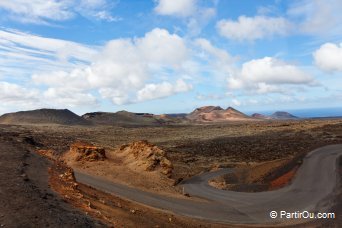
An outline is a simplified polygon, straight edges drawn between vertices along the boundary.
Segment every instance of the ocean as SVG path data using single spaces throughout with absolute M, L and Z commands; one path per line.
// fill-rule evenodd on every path
M 342 107 L 337 107 L 333 108 L 320 108 L 300 109 L 292 109 L 276 110 L 257 112 L 258 113 L 266 115 L 270 115 L 276 111 L 284 111 L 289 112 L 289 113 L 298 117 L 305 118 L 324 117 L 342 117 Z M 245 113 L 252 114 L 256 112 L 254 112 L 247 112 Z

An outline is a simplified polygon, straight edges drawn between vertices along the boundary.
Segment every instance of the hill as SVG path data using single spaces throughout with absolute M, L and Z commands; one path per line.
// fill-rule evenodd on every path
M 144 113 L 133 113 L 125 111 L 120 111 L 115 113 L 107 112 L 97 112 L 87 113 L 81 116 L 85 119 L 95 124 L 104 125 L 158 125 L 162 122 L 153 115 L 154 114 Z
M 13 124 L 17 125 L 26 124 L 50 124 L 73 125 L 85 125 L 89 124 L 89 122 L 67 109 L 37 109 L 39 110 L 23 111 L 12 113 L 8 113 L 0 116 L 0 124 Z
M 273 120 L 284 120 L 297 119 L 299 118 L 287 112 L 283 111 L 278 111 L 276 112 L 275 112 L 271 115 L 264 115 L 259 113 L 255 113 L 251 115 L 251 117 L 256 119 Z
M 274 113 L 270 116 L 270 117 L 274 119 L 297 119 L 299 118 L 287 112 L 282 111 L 278 111 Z
M 257 119 L 273 119 L 269 116 L 258 113 L 255 113 L 250 116 Z
M 196 109 L 188 115 L 187 116 L 188 119 L 193 121 L 206 122 L 227 121 L 235 121 L 246 120 L 250 120 L 251 118 L 245 114 L 231 107 L 229 107 L 226 109 L 224 109 L 219 106 L 205 106 Z

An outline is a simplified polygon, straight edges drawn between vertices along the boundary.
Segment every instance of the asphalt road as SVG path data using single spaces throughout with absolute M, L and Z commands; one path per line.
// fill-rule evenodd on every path
M 182 184 L 186 192 L 193 196 L 201 197 L 206 200 L 200 202 L 198 201 L 173 198 L 139 190 L 126 186 L 114 183 L 95 176 L 90 176 L 75 170 L 75 176 L 77 181 L 115 195 L 150 206 L 171 211 L 177 214 L 224 223 L 253 224 L 269 224 L 298 223 L 308 221 L 304 219 L 299 219 L 291 220 L 279 217 L 280 211 L 293 212 L 301 211 L 316 212 L 328 212 L 332 205 L 335 194 L 339 185 L 339 178 L 337 170 L 338 166 L 338 159 L 342 154 L 342 144 L 322 147 L 311 152 L 306 156 L 303 163 L 297 172 L 295 177 L 290 185 L 278 190 L 265 192 L 251 193 L 236 192 L 216 189 L 208 185 L 208 180 L 217 176 L 234 171 L 231 169 L 223 169 L 218 171 L 201 174 L 185 181 Z M 276 211 L 278 214 L 277 218 L 270 218 L 270 211 Z

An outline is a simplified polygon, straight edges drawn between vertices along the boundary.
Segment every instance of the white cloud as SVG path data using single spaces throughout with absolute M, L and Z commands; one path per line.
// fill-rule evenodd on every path
M 33 109 L 42 108 L 67 108 L 87 106 L 91 105 L 93 106 L 97 104 L 97 101 L 95 97 L 89 93 L 85 93 L 80 91 L 76 89 L 71 90 L 68 88 L 50 88 L 43 92 L 37 89 L 24 86 L 17 84 L 0 81 L 0 99 L 1 105 L 0 112 L 16 111 L 21 110 Z
M 272 57 L 251 60 L 243 64 L 240 70 L 236 65 L 238 60 L 225 50 L 214 45 L 208 40 L 202 38 L 193 40 L 190 45 L 188 40 L 162 29 L 156 28 L 141 37 L 111 40 L 102 47 L 92 47 L 67 41 L 42 37 L 16 31 L 0 30 L 0 63 L 7 68 L 0 67 L 0 80 L 21 77 L 19 87 L 13 87 L 13 91 L 21 91 L 13 100 L 24 101 L 25 95 L 32 94 L 31 98 L 36 101 L 36 105 L 53 104 L 60 107 L 74 107 L 95 105 L 103 99 L 119 105 L 141 102 L 148 100 L 161 98 L 188 91 L 192 89 L 191 83 L 197 83 L 202 85 L 206 83 L 220 87 L 228 80 L 228 87 L 232 90 L 240 90 L 244 92 L 258 94 L 281 93 L 288 94 L 289 90 L 298 85 L 313 85 L 314 79 L 299 67 Z M 0 97 L 1 101 L 8 100 L 10 88 L 6 94 Z M 242 101 L 242 106 L 246 103 Z
M 338 45 L 337 45 L 333 43 L 326 43 L 323 45 L 317 50 L 313 53 L 314 61 L 315 59 L 315 64 L 320 68 L 325 71 L 332 72 L 337 71 L 341 71 L 342 73 L 342 42 Z
M 155 12 L 161 15 L 175 16 L 184 17 L 190 16 L 194 14 L 196 10 L 196 6 L 197 0 L 171 0 L 173 1 L 167 0 L 157 0 L 157 5 L 154 10 L 155 10 Z
M 8 12 L 11 19 L 23 22 L 32 23 L 36 23 L 49 24 L 50 21 L 61 21 L 68 20 L 75 17 L 79 14 L 83 15 L 85 17 L 90 17 L 101 20 L 106 20 L 111 21 L 115 20 L 115 17 L 111 16 L 110 12 L 106 10 L 112 7 L 113 4 L 109 4 L 106 0 L 29 0 L 31 1 L 23 0 L 2 0 L 0 3 L 0 7 Z
M 216 47 L 211 44 L 211 42 L 203 38 L 200 38 L 195 40 L 195 44 L 199 46 L 201 49 L 217 59 L 225 64 L 229 64 L 229 66 L 234 60 L 229 53 L 222 49 Z
M 15 15 L 19 16 L 19 20 L 26 20 L 32 22 L 37 22 L 42 21 L 47 19 L 52 20 L 65 20 L 69 19 L 73 17 L 73 13 L 68 10 L 68 5 L 69 5 L 68 1 L 43 0 L 33 0 L 29 1 L 23 0 L 2 0 L 0 3 L 0 8 L 2 8 L 9 11 Z
M 234 65 L 236 61 L 235 57 L 231 56 L 231 54 L 224 50 L 214 46 L 211 42 L 205 39 L 201 38 L 195 40 L 194 44 L 198 47 L 197 54 L 200 59 L 202 63 L 202 71 L 208 72 L 214 79 L 220 83 L 227 78 L 227 76 L 231 75 L 235 72 Z
M 34 90 L 36 104 L 31 107 L 41 107 L 45 104 L 52 104 L 62 107 L 88 106 L 97 104 L 99 96 L 118 105 L 144 101 L 141 94 L 138 99 L 138 90 L 142 94 L 148 93 L 149 99 L 167 96 L 187 90 L 192 86 L 184 82 L 185 78 L 191 78 L 188 67 L 192 65 L 190 52 L 184 39 L 165 30 L 157 28 L 147 33 L 143 37 L 131 39 L 120 39 L 112 40 L 102 47 L 92 47 L 68 41 L 42 37 L 16 31 L 0 30 L 0 64 L 5 66 L 0 68 L 0 76 L 1 80 L 17 79 L 21 85 L 11 84 L 2 84 L 3 94 L 0 99 L 3 103 L 13 97 L 13 100 L 22 101 L 26 97 L 34 99 L 30 95 Z M 154 94 L 150 87 L 145 85 L 155 85 L 163 90 L 163 94 Z M 167 84 L 171 77 L 178 83 L 172 84 L 171 89 L 167 90 Z M 162 84 L 154 83 L 156 81 L 166 81 Z M 33 88 L 41 89 L 26 89 L 28 84 Z M 174 74 L 180 75 L 175 78 Z
M 247 40 L 251 41 L 264 38 L 271 37 L 277 35 L 286 35 L 289 31 L 291 26 L 289 22 L 284 18 L 280 17 L 276 17 L 258 16 L 252 17 L 240 16 L 237 21 L 231 20 L 221 20 L 217 23 L 216 27 L 217 27 L 219 33 L 223 36 L 229 39 L 237 40 L 242 41 Z
M 74 42 L 51 38 L 42 37 L 34 35 L 13 30 L 0 30 L 0 43 L 1 47 L 12 53 L 21 53 L 28 54 L 32 56 L 42 55 L 46 57 L 52 57 L 57 56 L 57 59 L 66 61 L 69 59 L 73 58 L 80 61 L 90 61 L 97 52 L 95 47 L 90 47 L 83 45 Z
M 187 60 L 188 51 L 185 43 L 182 38 L 175 34 L 170 34 L 167 30 L 159 29 L 155 29 L 151 32 L 147 33 L 143 39 L 136 39 L 136 45 L 139 50 L 138 50 L 147 62 L 160 65 L 170 65 L 175 67 L 179 66 L 179 64 L 183 63 L 186 58 Z
M 133 103 L 130 99 L 130 95 L 129 93 L 122 90 L 119 90 L 115 88 L 100 88 L 99 91 L 100 95 L 105 99 L 109 99 L 113 104 L 120 105 Z
M 186 83 L 185 81 L 181 80 L 177 80 L 175 84 L 172 84 L 168 82 L 163 82 L 159 84 L 148 84 L 143 88 L 137 92 L 137 97 L 138 101 L 142 101 L 149 100 L 166 97 L 175 94 L 183 92 L 186 92 L 192 89 L 192 86 Z
M 216 25 L 218 31 L 222 36 L 232 40 L 245 41 L 252 41 L 277 36 L 281 36 L 297 34 L 303 34 L 318 37 L 329 37 L 334 39 L 339 38 L 342 31 L 342 13 L 342 0 L 298 0 L 290 3 L 285 16 L 266 16 L 271 13 L 280 14 L 274 6 L 260 7 L 259 6 L 258 15 L 251 17 L 240 15 L 237 20 L 228 19 L 220 20 Z
M 235 106 L 240 106 L 241 104 L 241 102 L 240 101 L 236 99 L 232 99 L 232 104 Z
M 231 76 L 227 78 L 228 86 L 231 89 L 242 89 L 244 86 L 244 82 L 243 80 L 239 78 L 235 75 L 236 76 Z
M 243 64 L 241 74 L 242 77 L 247 80 L 253 82 L 266 82 L 270 84 L 295 84 L 308 83 L 312 81 L 312 77 L 300 69 L 296 66 L 285 62 L 275 58 L 270 57 L 266 57 L 261 59 L 252 60 Z
M 39 90 L 35 89 L 29 89 L 17 84 L 8 82 L 0 81 L 0 104 L 1 102 L 0 111 L 1 113 L 5 112 L 23 110 L 28 109 L 39 108 L 44 107 L 40 101 L 40 95 Z
M 115 1 L 103 0 L 80 0 L 78 1 L 74 1 L 74 6 L 69 8 L 71 10 L 75 9 L 74 10 L 85 17 L 88 17 L 111 22 L 116 21 L 121 21 L 122 19 L 123 18 L 117 16 L 113 16 L 110 11 L 114 6 L 116 3 Z
M 186 24 L 188 31 L 188 36 L 196 36 L 200 34 L 202 30 L 216 14 L 216 9 L 217 1 L 212 2 L 213 7 L 202 6 L 198 0 L 156 0 L 157 6 L 153 9 L 157 14 L 165 16 L 171 16 L 175 17 L 182 18 Z
M 27 77 L 33 74 L 39 74 L 47 72 L 51 75 L 49 78 L 53 78 L 52 74 L 57 77 L 55 78 L 56 83 L 65 83 L 65 81 L 58 79 L 64 79 L 61 75 L 57 75 L 53 72 L 61 72 L 70 70 L 76 67 L 83 66 L 90 63 L 98 53 L 98 47 L 93 47 L 69 41 L 43 37 L 17 31 L 3 30 L 0 29 L 0 63 L 1 67 L 0 72 L 0 78 L 4 80 L 9 78 L 22 81 L 27 81 Z
M 180 79 L 171 89 L 165 83 L 160 85 L 154 83 L 146 85 L 148 81 L 158 78 L 165 71 L 171 73 L 182 71 L 183 65 L 189 58 L 187 48 L 185 42 L 182 38 L 163 29 L 156 28 L 150 32 L 146 33 L 144 37 L 132 39 L 118 39 L 110 41 L 104 46 L 100 52 L 88 66 L 81 66 L 69 71 L 64 71 L 52 72 L 41 74 L 36 74 L 32 76 L 33 81 L 39 84 L 47 85 L 51 88 L 70 88 L 70 90 L 77 88 L 84 94 L 86 90 L 96 90 L 103 98 L 111 100 L 115 104 L 119 105 L 149 99 L 168 96 L 188 89 L 188 85 Z M 158 95 L 153 95 L 153 88 L 161 88 L 164 92 Z M 164 76 L 168 76 L 167 72 Z
M 79 89 L 85 89 L 90 88 L 90 83 L 86 80 L 87 71 L 85 70 L 80 69 L 76 68 L 77 69 L 74 69 L 70 72 L 61 71 L 57 71 L 48 73 L 46 72 L 39 74 L 33 74 L 32 77 L 32 81 L 36 84 L 40 84 L 56 88 L 68 88 L 72 89 L 76 87 Z
M 64 88 L 58 87 L 60 88 L 50 88 L 46 90 L 43 94 L 44 100 L 52 102 L 55 106 L 59 106 L 62 107 L 66 105 L 66 106 L 71 107 L 88 106 L 92 105 L 92 106 L 97 104 L 97 99 L 91 94 L 87 92 L 85 92 L 76 88 L 72 89 L 68 88 Z
M 196 12 L 187 22 L 187 26 L 189 31 L 189 35 L 192 36 L 198 36 L 201 32 L 204 27 L 207 26 L 211 19 L 215 17 L 216 15 L 216 6 L 212 6 L 214 7 L 197 7 L 197 11 Z
M 286 91 L 284 89 L 279 87 L 279 85 L 314 85 L 314 79 L 308 74 L 296 66 L 285 62 L 275 58 L 269 57 L 264 57 L 266 58 L 252 60 L 247 62 L 243 64 L 241 69 L 239 73 L 228 78 L 228 87 L 231 89 L 245 89 L 249 92 L 255 92 L 260 94 L 271 93 L 282 93 Z
M 260 82 L 256 84 L 255 85 L 256 93 L 261 94 L 278 93 L 286 93 L 286 91 L 285 91 L 278 86 L 265 83 L 266 82 Z
M 115 22 L 123 20 L 123 18 L 117 16 L 113 16 L 111 15 L 106 11 L 100 11 L 95 13 L 94 12 L 93 16 L 98 19 L 107 21 L 111 22 Z
M 0 81 L 0 101 L 3 103 L 10 103 L 14 102 L 23 101 L 36 100 L 38 96 L 38 91 L 36 90 L 29 90 L 23 87 L 13 83 L 4 82 Z
M 342 0 L 300 0 L 294 2 L 289 8 L 287 12 L 288 15 L 292 20 L 297 22 L 297 31 L 301 33 L 316 35 L 321 36 L 329 36 L 340 35 L 342 31 L 342 23 L 341 25 L 342 17 Z

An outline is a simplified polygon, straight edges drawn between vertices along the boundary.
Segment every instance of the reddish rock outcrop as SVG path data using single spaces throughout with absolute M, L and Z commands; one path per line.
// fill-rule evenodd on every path
M 142 167 L 146 171 L 151 171 L 160 170 L 161 173 L 169 177 L 171 176 L 173 170 L 173 166 L 170 160 L 168 159 L 165 151 L 154 145 L 145 140 L 137 141 L 130 144 L 124 145 L 119 148 L 119 152 L 123 154 L 128 158 L 131 157 L 130 162 Z
M 71 157 L 72 157 L 74 161 L 99 161 L 104 160 L 106 159 L 105 150 L 104 148 L 98 147 L 95 146 L 89 143 L 81 142 L 76 142 L 70 146 L 70 150 L 69 153 Z

